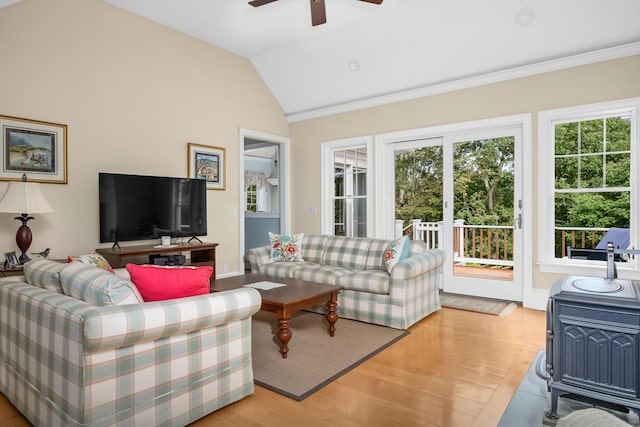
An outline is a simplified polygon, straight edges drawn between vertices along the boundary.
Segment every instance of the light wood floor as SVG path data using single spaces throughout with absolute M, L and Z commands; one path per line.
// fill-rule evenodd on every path
M 261 426 L 334 426 L 339 427 L 362 426 L 496 426 L 538 349 L 545 347 L 545 317 L 543 312 L 519 307 L 506 318 L 445 308 L 423 320 L 409 329 L 411 334 L 303 401 L 297 402 L 257 386 L 255 394 L 224 408 L 192 424 L 197 427 L 216 426 L 236 426 L 240 427 Z M 0 394 L 0 426 L 28 426 L 28 423 L 4 397 Z

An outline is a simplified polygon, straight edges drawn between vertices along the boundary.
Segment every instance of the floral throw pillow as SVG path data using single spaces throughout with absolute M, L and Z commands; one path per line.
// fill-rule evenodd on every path
M 113 272 L 113 269 L 107 260 L 99 254 L 95 253 L 91 253 L 89 254 L 76 256 L 70 255 L 68 257 L 68 262 L 70 263 L 74 261 L 89 265 L 92 265 L 110 272 Z
M 392 241 L 388 247 L 385 251 L 383 257 L 383 262 L 385 270 L 390 273 L 392 268 L 402 259 L 406 258 L 408 255 L 409 243 L 407 235 Z
M 271 243 L 271 259 L 274 261 L 303 261 L 301 253 L 304 233 L 285 235 L 276 234 L 269 232 L 269 236 Z

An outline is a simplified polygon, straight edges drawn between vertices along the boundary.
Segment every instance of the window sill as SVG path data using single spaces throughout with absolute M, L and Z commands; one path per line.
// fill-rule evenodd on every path
M 564 260 L 561 262 L 544 262 L 538 263 L 539 268 L 542 273 L 549 273 L 569 275 L 574 275 L 598 277 L 607 277 L 607 269 L 606 262 L 602 261 L 572 261 Z M 621 278 L 635 280 L 640 280 L 640 271 L 637 262 L 631 262 L 625 263 L 616 263 L 617 278 Z M 621 264 L 628 264 L 628 266 L 621 266 Z

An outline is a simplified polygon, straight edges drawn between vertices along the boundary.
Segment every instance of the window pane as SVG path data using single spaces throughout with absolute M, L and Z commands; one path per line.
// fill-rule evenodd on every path
M 599 153 L 603 151 L 603 144 L 604 136 L 603 131 L 604 127 L 604 123 L 603 119 L 585 121 L 580 123 L 581 133 L 581 153 Z
M 607 145 L 607 151 L 611 152 L 614 151 L 629 151 L 631 146 L 630 139 L 631 120 L 629 116 L 622 117 L 615 117 L 606 119 Z
M 631 185 L 630 180 L 630 168 L 631 158 L 630 154 L 616 154 L 606 156 L 606 187 L 628 187 Z
M 366 199 L 359 198 L 354 200 L 354 208 L 353 223 L 354 235 L 352 236 L 359 237 L 366 237 Z
M 443 197 L 442 193 L 443 183 L 443 159 L 442 146 L 433 146 L 413 150 L 395 151 L 395 218 L 403 220 L 403 226 L 409 225 L 412 219 L 420 219 L 427 222 L 435 222 L 443 220 Z M 426 188 L 430 189 L 427 193 L 422 190 Z
M 555 159 L 555 188 L 559 189 L 578 188 L 578 157 L 563 157 Z
M 578 154 L 578 122 L 570 123 L 559 124 L 555 126 L 555 155 Z
M 344 175 L 340 173 L 339 169 L 335 169 L 334 178 L 334 195 L 335 197 L 339 197 L 344 196 L 345 192 L 344 191 Z
M 597 156 L 582 156 L 580 163 L 580 188 L 603 188 L 603 157 L 599 155 Z
M 354 196 L 366 196 L 366 173 L 358 173 L 354 175 L 354 181 L 355 183 L 354 187 L 355 191 L 354 192 Z
M 555 195 L 555 256 L 559 258 L 566 254 L 566 247 L 591 249 L 595 247 L 610 227 L 624 228 L 630 228 L 630 191 L 618 192 L 559 193 Z
M 341 199 L 334 199 L 334 227 L 336 235 L 345 235 L 345 226 L 346 218 L 345 205 L 345 201 Z M 337 231 L 340 230 L 340 232 Z

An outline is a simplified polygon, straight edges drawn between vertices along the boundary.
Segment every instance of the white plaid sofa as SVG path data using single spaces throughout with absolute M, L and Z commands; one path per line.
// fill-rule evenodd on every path
M 261 300 L 258 292 L 250 288 L 164 301 L 121 305 L 97 306 L 58 292 L 57 275 L 50 272 L 39 276 L 42 283 L 27 283 L 23 276 L 6 278 L 0 282 L 0 390 L 33 425 L 40 426 L 183 426 L 254 392 L 251 350 L 251 317 L 260 308 Z
M 338 316 L 401 329 L 406 329 L 440 308 L 439 285 L 441 271 L 445 258 L 445 251 L 428 249 L 424 242 L 411 241 L 409 257 L 399 262 L 388 273 L 383 267 L 383 255 L 391 240 L 323 235 L 305 235 L 302 242 L 301 254 L 304 261 L 288 262 L 271 261 L 271 246 L 250 249 L 247 254 L 251 273 L 264 274 L 274 277 L 296 278 L 309 281 L 344 286 L 338 297 Z M 321 312 L 325 311 L 325 306 L 316 306 L 311 310 Z

